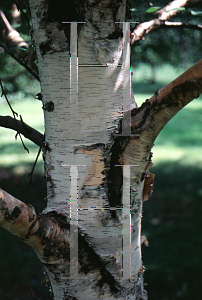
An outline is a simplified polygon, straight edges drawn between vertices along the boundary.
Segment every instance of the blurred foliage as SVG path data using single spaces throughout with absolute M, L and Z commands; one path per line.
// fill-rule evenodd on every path
M 135 66 L 140 62 L 149 63 L 153 68 L 163 63 L 169 63 L 175 66 L 179 66 L 185 69 L 196 62 L 201 59 L 202 45 L 201 41 L 202 35 L 202 31 L 196 30 L 177 28 L 160 28 L 159 30 L 153 31 L 146 36 L 145 39 L 137 42 L 132 46 L 131 56 L 132 65 Z M 163 8 L 169 1 L 162 0 L 160 1 L 131 1 L 131 6 L 134 10 L 132 13 L 133 21 L 145 22 L 155 18 L 155 13 L 148 12 L 148 9 L 153 9 L 148 3 L 152 2 L 155 7 Z M 202 6 L 199 5 L 193 8 L 181 9 L 178 14 L 168 21 L 180 21 L 183 23 L 198 24 L 202 24 Z
M 9 55 L 10 51 L 15 53 L 15 49 L 10 49 L 5 52 L 1 46 L 0 49 L 0 78 L 4 84 L 4 88 L 7 93 L 15 93 L 21 90 L 21 91 L 26 90 L 26 86 L 31 85 L 36 81 L 33 76 L 28 73 L 23 66 L 22 66 Z M 29 33 L 30 16 L 27 5 L 27 0 L 20 0 L 16 1 L 22 10 L 20 14 L 20 22 L 16 25 L 12 25 L 20 34 L 23 39 L 29 44 L 31 43 L 31 39 Z M 0 0 L 0 8 L 4 13 L 9 22 L 12 22 L 11 14 L 13 10 L 12 6 L 14 2 L 10 0 L 6 1 Z M 3 42 L 2 34 L 0 34 L 0 41 Z M 29 20 L 29 25 L 28 23 Z

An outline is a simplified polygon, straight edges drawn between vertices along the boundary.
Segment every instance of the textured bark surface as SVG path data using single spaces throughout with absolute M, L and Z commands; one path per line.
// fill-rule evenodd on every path
M 122 230 L 122 215 L 120 210 L 114 213 L 110 212 L 110 207 L 122 206 L 121 196 L 122 182 L 123 177 L 121 167 L 113 167 L 115 172 L 108 172 L 113 164 L 120 165 L 119 156 L 123 150 L 122 138 L 113 136 L 120 130 L 118 123 L 122 115 L 122 76 L 121 72 L 122 56 L 122 25 L 114 22 L 122 22 L 126 20 L 127 9 L 124 1 L 77 1 L 71 6 L 74 16 L 69 16 L 64 13 L 62 17 L 53 13 L 54 3 L 49 5 L 47 1 L 30 1 L 33 23 L 34 37 L 36 44 L 45 120 L 45 142 L 46 146 L 44 152 L 45 168 L 48 190 L 48 205 L 45 214 L 62 214 L 67 217 L 67 223 L 70 212 L 70 204 L 71 184 L 70 165 L 78 165 L 78 214 L 79 238 L 78 242 L 79 254 L 79 268 L 78 279 L 73 280 L 67 279 L 68 275 L 67 261 L 63 264 L 46 265 L 46 270 L 50 277 L 53 290 L 56 299 L 68 299 L 72 297 L 79 299 L 89 298 L 94 299 L 122 299 L 128 295 L 128 297 L 144 298 L 142 274 L 138 272 L 142 265 L 141 256 L 140 232 L 143 180 L 135 184 L 135 199 L 133 205 L 132 236 L 131 279 L 122 281 Z M 78 115 L 73 119 L 70 101 L 70 50 L 70 24 L 62 24 L 58 22 L 72 20 L 85 21 L 87 24 L 78 24 Z M 81 248 L 81 238 L 85 231 L 86 237 L 86 243 L 83 251 L 87 257 L 85 263 L 82 259 Z M 108 185 L 114 186 L 114 177 L 116 173 L 120 173 L 116 180 L 117 186 L 116 191 L 119 196 L 118 200 L 113 195 L 115 191 Z M 53 110 L 47 106 L 51 101 Z M 71 53 L 72 60 L 75 53 Z M 74 121 L 78 118 L 78 124 Z M 115 140 L 119 140 L 117 146 Z

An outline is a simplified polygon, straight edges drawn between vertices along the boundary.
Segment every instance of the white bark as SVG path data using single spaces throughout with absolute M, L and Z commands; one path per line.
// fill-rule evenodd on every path
M 112 133 L 117 132 L 118 121 L 121 116 L 122 100 L 121 68 L 116 65 L 121 63 L 122 39 L 110 39 L 106 38 L 115 30 L 117 25 L 113 22 L 112 10 L 108 7 L 109 1 L 105 0 L 87 10 L 85 17 L 86 24 L 81 29 L 78 42 L 78 64 L 86 66 L 78 66 L 78 130 L 71 113 L 70 94 L 70 56 L 66 37 L 63 30 L 59 31 L 57 22 L 44 22 L 40 16 L 46 16 L 49 1 L 30 0 L 30 4 L 34 33 L 36 44 L 44 107 L 50 100 L 54 105 L 53 111 L 44 110 L 45 124 L 45 134 L 46 150 L 44 154 L 48 193 L 48 204 L 45 213 L 53 211 L 70 217 L 70 202 L 71 186 L 70 165 L 78 166 L 78 209 L 78 227 L 88 235 L 89 243 L 92 243 L 93 251 L 99 255 L 106 264 L 106 268 L 120 285 L 122 291 L 114 297 L 107 282 L 100 289 L 95 287 L 95 282 L 100 281 L 100 271 L 94 271 L 87 274 L 79 272 L 78 279 L 67 279 L 68 273 L 63 264 L 55 264 L 53 268 L 45 266 L 51 281 L 55 299 L 69 299 L 70 295 L 80 299 L 120 299 L 127 295 L 128 299 L 143 297 L 142 275 L 138 273 L 142 265 L 141 257 L 140 228 L 142 209 L 142 193 L 144 181 L 132 176 L 131 187 L 132 191 L 131 234 L 131 279 L 122 280 L 122 233 L 123 225 L 128 222 L 129 215 L 122 223 L 121 210 L 119 214 L 118 222 L 111 218 L 109 210 L 104 208 L 109 207 L 106 172 L 108 172 L 113 141 Z M 116 20 L 125 21 L 125 0 L 117 11 Z M 49 44 L 52 50 L 42 51 L 41 45 Z M 123 252 L 129 258 L 130 254 L 124 245 Z M 141 168 L 137 173 L 145 172 Z M 104 12 L 104 19 L 99 18 Z M 136 164 L 136 160 L 131 164 Z

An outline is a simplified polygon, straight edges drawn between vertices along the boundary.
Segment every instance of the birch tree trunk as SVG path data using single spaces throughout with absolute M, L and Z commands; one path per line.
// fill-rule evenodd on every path
M 22 239 L 34 249 L 43 265 L 50 280 L 55 299 L 111 299 L 148 299 L 143 286 L 143 268 L 141 254 L 141 221 L 143 200 L 147 200 L 152 190 L 154 175 L 149 173 L 151 162 L 153 142 L 164 125 L 183 107 L 202 92 L 202 60 L 169 85 L 162 89 L 138 108 L 125 87 L 129 85 L 130 78 L 128 74 L 129 66 L 124 60 L 128 53 L 130 43 L 128 25 L 125 23 L 128 17 L 127 3 L 123 0 L 117 1 L 104 0 L 98 1 L 66 1 L 29 0 L 33 26 L 32 31 L 36 46 L 45 122 L 45 140 L 43 144 L 45 173 L 47 184 L 47 207 L 43 213 L 37 215 L 33 207 L 28 206 L 0 189 L 0 225 Z
M 140 225 L 142 210 L 142 198 L 143 180 L 136 179 L 137 167 L 131 167 L 132 179 L 131 188 L 133 192 L 132 203 L 131 266 L 130 270 L 130 238 L 127 242 L 126 249 L 122 248 L 123 237 L 122 232 L 124 223 L 130 234 L 130 213 L 122 220 L 121 188 L 123 179 L 122 167 L 114 166 L 123 164 L 119 158 L 123 149 L 123 137 L 114 135 L 120 132 L 118 122 L 122 115 L 123 98 L 122 93 L 122 75 L 123 25 L 115 22 L 126 22 L 126 1 L 88 1 L 84 4 L 80 1 L 74 1 L 77 19 L 70 19 L 68 14 L 63 14 L 67 19 L 59 21 L 82 21 L 86 24 L 66 23 L 60 24 L 54 14 L 54 6 L 45 1 L 36 1 L 30 1 L 30 6 L 32 17 L 34 37 L 36 43 L 45 119 L 45 139 L 46 147 L 44 156 L 48 193 L 47 214 L 61 214 L 69 218 L 71 212 L 70 231 L 76 242 L 76 237 L 86 233 L 88 238 L 88 245 L 95 259 L 89 261 L 88 272 L 82 271 L 84 267 L 79 262 L 77 275 L 76 257 L 70 245 L 70 269 L 64 258 L 45 267 L 50 278 L 54 294 L 56 299 L 69 299 L 70 295 L 79 299 L 96 299 L 100 298 L 115 299 L 114 292 L 119 294 L 118 298 L 122 299 L 127 295 L 129 297 L 144 298 L 143 281 L 139 271 L 142 265 L 141 256 L 140 233 Z M 128 279 L 122 279 L 122 252 L 129 257 L 125 259 L 128 269 Z M 77 50 L 73 40 L 77 37 L 75 33 L 78 27 L 78 71 L 76 75 L 77 55 Z M 124 173 L 125 181 L 129 181 L 130 171 L 129 167 Z M 102 265 L 100 270 L 94 266 L 96 257 Z M 75 205 L 75 193 L 78 185 L 78 201 Z M 140 161 L 135 159 L 132 164 L 137 165 Z M 71 270 L 71 264 L 75 259 L 75 266 Z M 76 274 L 77 279 L 63 279 L 67 277 L 72 278 Z M 103 271 L 107 274 L 108 279 L 103 277 Z M 56 8 L 62 12 L 65 7 Z M 121 208 L 115 210 L 116 206 Z

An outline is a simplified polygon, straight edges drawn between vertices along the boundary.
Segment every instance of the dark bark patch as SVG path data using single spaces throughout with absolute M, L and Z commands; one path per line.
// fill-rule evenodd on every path
M 46 111 L 51 112 L 54 110 L 54 103 L 52 101 L 48 101 L 50 102 L 45 103 L 42 108 Z
M 17 218 L 18 218 L 21 213 L 22 208 L 18 206 L 16 206 L 13 210 L 11 214 L 7 211 L 4 215 L 5 215 L 5 219 L 10 222 L 15 222 Z
M 39 47 L 40 51 L 40 52 L 43 58 L 44 55 L 49 53 L 49 54 L 54 52 L 57 50 L 55 50 L 51 47 L 51 43 L 48 39 L 48 41 L 40 43 Z
M 123 3 L 123 1 L 121 0 L 111 0 L 108 6 L 109 7 L 111 8 L 113 14 L 113 18 L 114 22 L 120 21 L 121 20 L 117 19 L 117 13 L 120 7 Z
M 123 173 L 121 165 L 119 168 L 120 162 L 120 156 L 122 152 L 122 144 L 121 137 L 117 137 L 115 140 L 111 150 L 111 158 L 110 165 L 107 178 L 108 178 L 108 196 L 109 206 L 112 207 L 120 207 L 122 204 L 122 193 L 123 177 Z M 117 217 L 116 210 L 110 210 L 111 215 L 112 219 Z
M 47 14 L 47 21 L 50 22 L 56 21 L 60 22 L 65 21 L 84 21 L 83 19 L 84 11 L 85 13 L 84 7 L 85 1 L 83 0 L 76 1 L 68 0 L 49 0 L 49 4 Z
M 16 206 L 13 210 L 11 216 L 12 219 L 13 217 L 13 220 L 16 220 L 19 216 L 21 213 L 21 207 Z
M 118 26 L 117 29 L 110 34 L 109 34 L 107 38 L 110 39 L 116 39 L 124 37 L 123 36 L 123 32 Z
M 46 267 L 53 273 L 57 273 L 58 264 L 51 264 L 51 260 L 55 260 L 62 259 L 65 261 L 70 261 L 70 250 L 69 243 L 63 238 L 66 233 L 65 231 L 69 230 L 70 226 L 67 218 L 63 215 L 53 211 L 48 213 L 45 215 L 40 214 L 38 220 L 40 224 L 39 228 L 36 234 L 40 237 L 41 242 L 44 247 L 44 258 L 47 262 Z M 96 285 L 102 288 L 105 282 L 108 284 L 111 292 L 116 293 L 120 291 L 121 289 L 120 285 L 114 278 L 106 268 L 105 264 L 102 260 L 100 256 L 96 253 L 91 243 L 88 238 L 87 234 L 83 233 L 78 227 L 78 255 L 79 263 L 81 267 L 80 272 L 87 274 L 94 270 L 99 270 L 100 275 Z
M 67 222 L 67 217 L 64 215 L 60 213 L 60 214 L 55 211 L 52 211 L 48 213 L 45 215 L 53 220 L 56 219 L 59 224 L 59 225 L 61 229 L 65 229 L 69 230 L 70 229 L 70 225 L 68 221 Z
M 44 153 L 46 151 L 50 151 L 48 152 L 52 151 L 50 147 L 48 142 L 44 141 L 42 145 L 43 147 L 43 149 Z
M 54 217 L 54 214 L 49 214 L 45 215 L 39 214 L 39 216 L 38 220 L 40 225 L 38 230 L 36 233 L 39 237 L 41 241 L 41 244 L 44 245 L 44 258 L 47 262 L 51 263 L 51 260 L 57 260 L 62 258 L 65 260 L 69 261 L 70 259 L 70 249 L 68 241 L 64 241 L 64 237 L 66 229 L 62 229 L 60 226 L 58 221 L 56 217 Z M 47 234 L 48 231 L 48 236 Z
M 49 0 L 49 4 L 47 14 L 47 22 L 53 22 L 57 21 L 59 23 L 58 28 L 60 30 L 64 30 L 65 35 L 67 39 L 68 44 L 70 44 L 70 24 L 65 24 L 61 22 L 77 22 L 81 22 L 85 21 L 85 10 L 86 10 L 85 6 L 87 5 L 85 0 L 74 0 L 76 1 L 68 0 Z M 82 29 L 83 24 L 78 24 L 78 32 L 79 34 L 81 27 Z
M 79 230 L 78 244 L 79 246 L 79 251 L 78 255 L 79 259 L 79 262 L 81 266 L 81 271 L 85 273 L 86 274 L 95 269 L 100 270 L 101 279 L 95 284 L 101 288 L 102 288 L 105 282 L 109 285 L 110 290 L 112 293 L 116 293 L 120 291 L 120 287 L 119 283 L 118 283 L 107 269 L 106 270 L 105 264 L 101 259 L 99 255 L 95 252 L 92 246 L 87 240 L 87 239 L 86 235 L 82 234 L 81 235 Z

